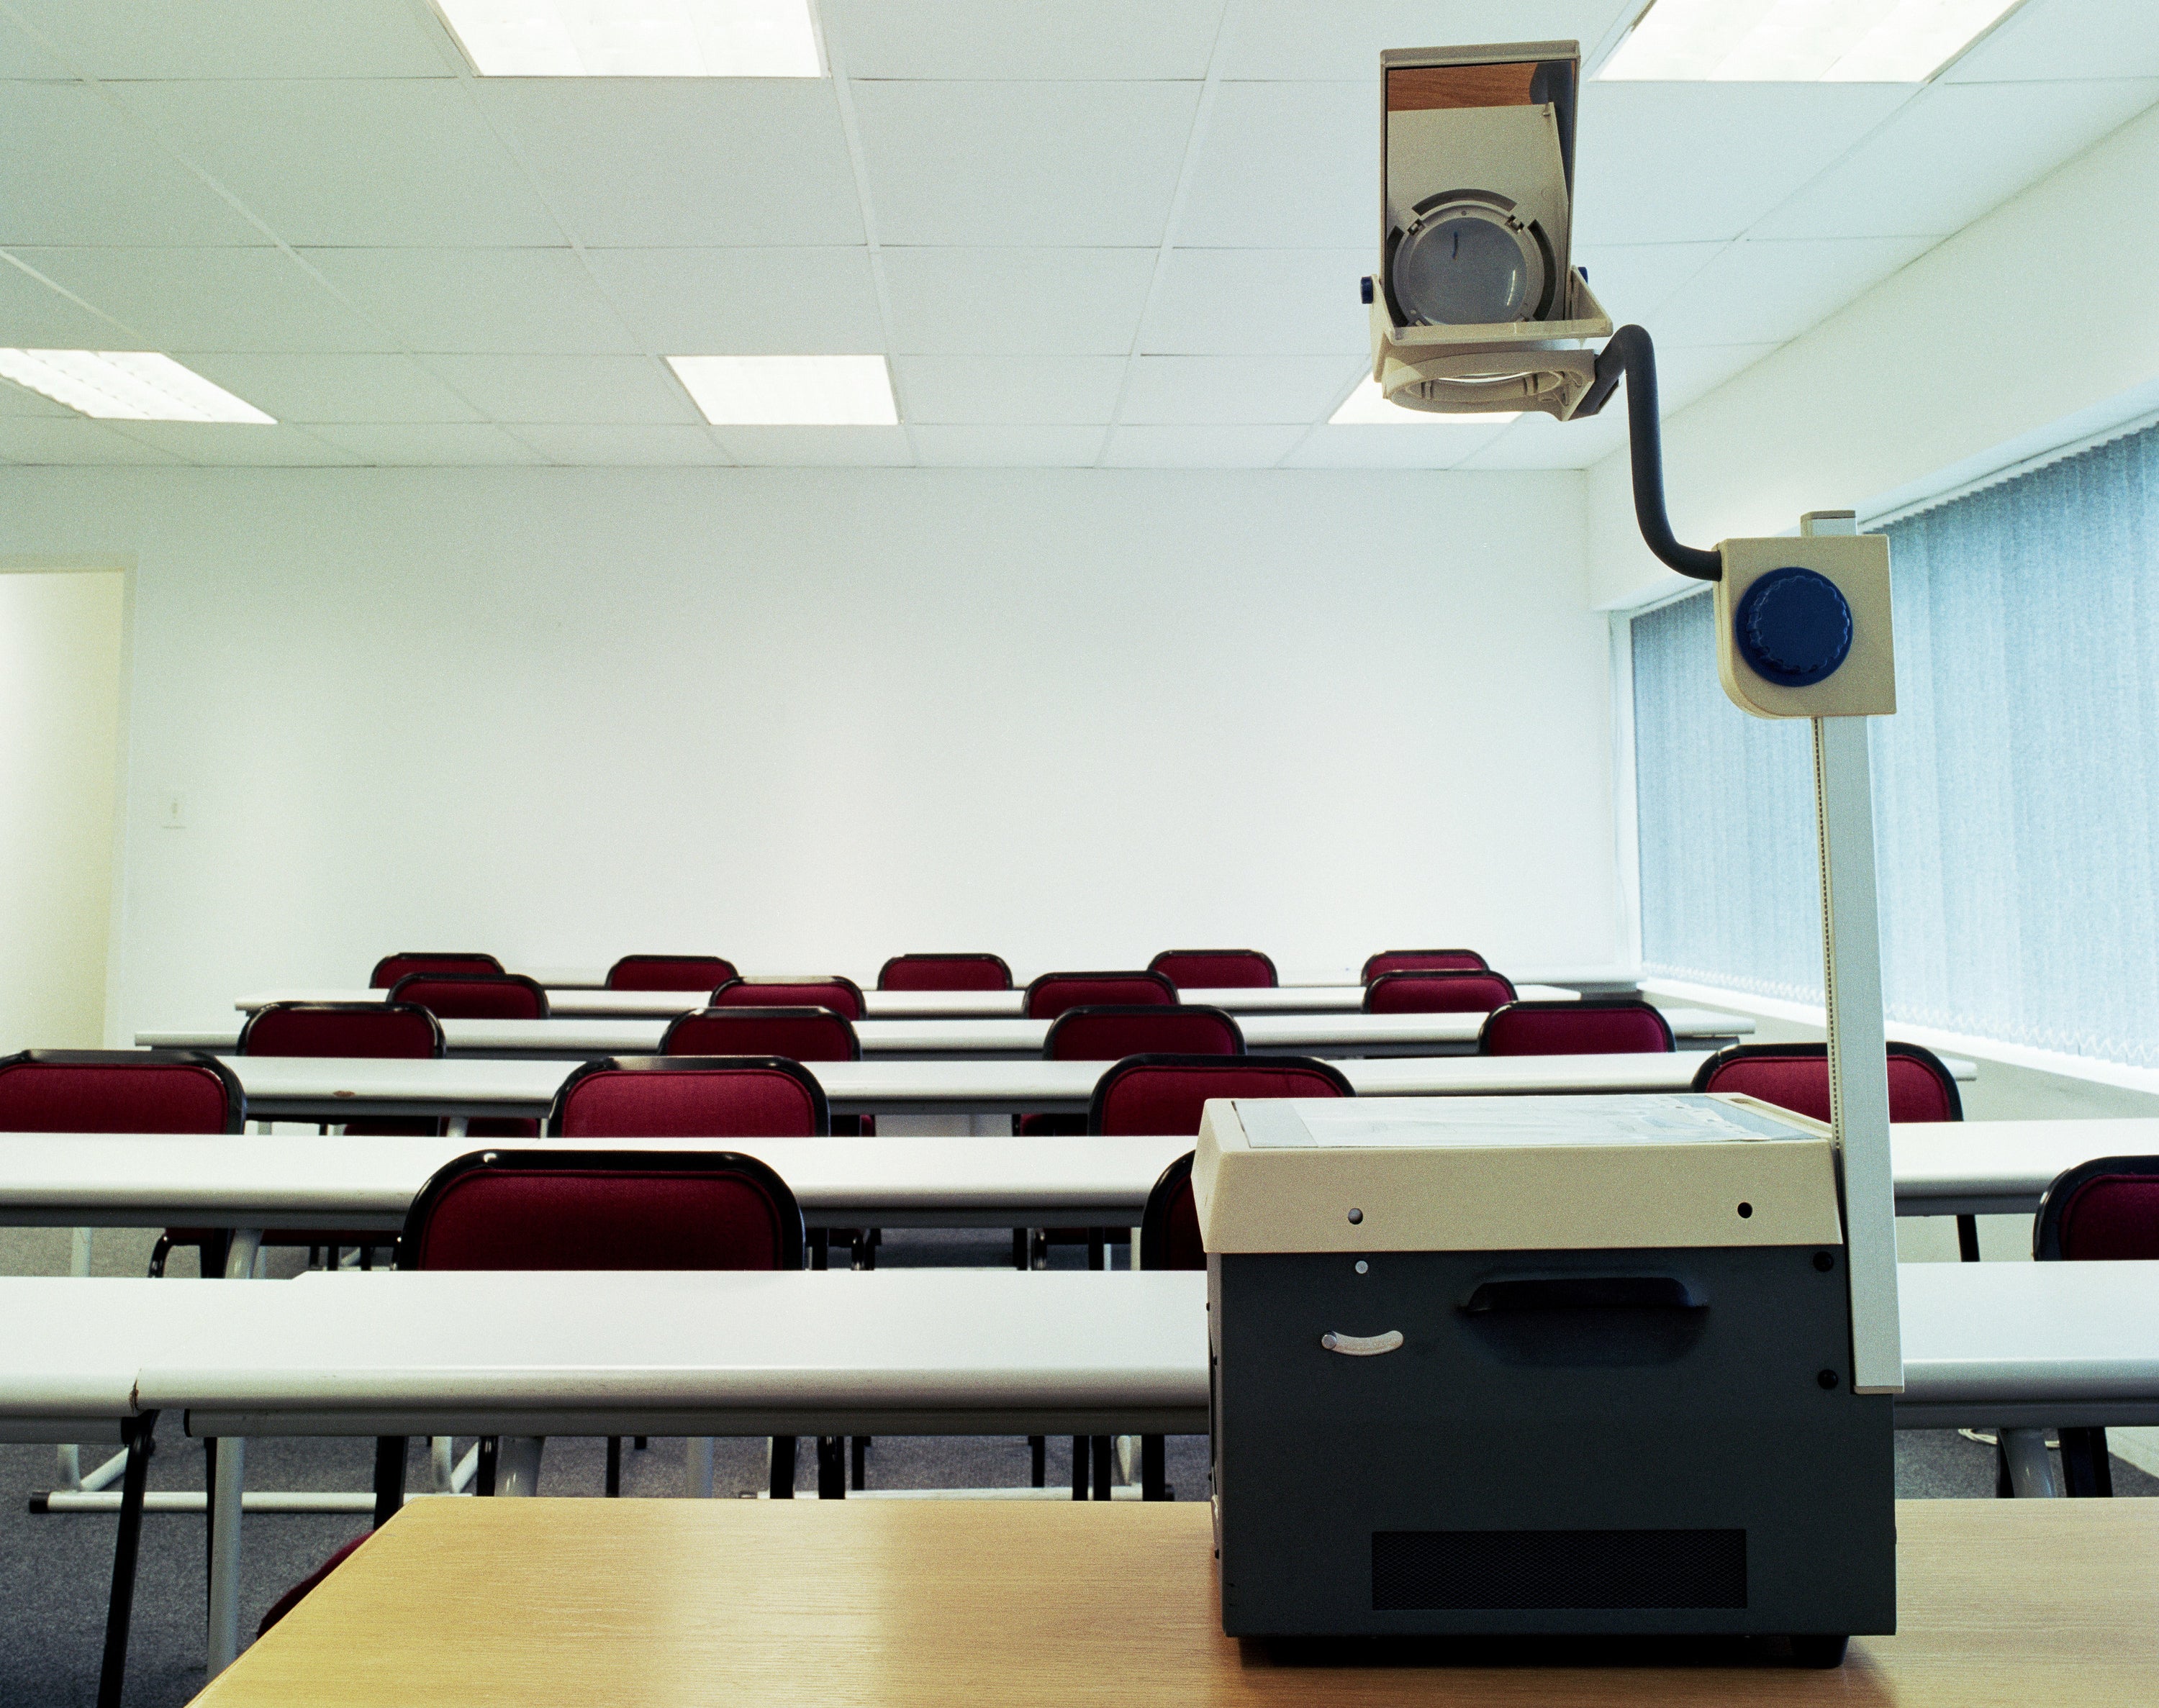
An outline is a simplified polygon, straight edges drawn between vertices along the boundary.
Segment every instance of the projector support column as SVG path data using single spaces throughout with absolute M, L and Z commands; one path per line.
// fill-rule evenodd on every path
M 1844 717 L 1811 719 L 1823 909 L 1825 998 L 1832 1116 L 1841 1162 L 1853 1340 L 1852 1386 L 1859 1393 L 1899 1393 L 1903 1387 L 1882 991 L 1867 718 Z M 1856 520 L 1850 512 L 1817 512 L 1801 518 L 1803 535 L 1856 534 Z

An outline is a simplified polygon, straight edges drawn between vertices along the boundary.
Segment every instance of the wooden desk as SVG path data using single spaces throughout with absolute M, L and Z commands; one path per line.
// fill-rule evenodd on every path
M 1628 1664 L 1532 1666 L 1515 1647 L 1503 1664 L 1421 1664 L 1414 1655 L 1358 1668 L 1225 1639 L 1218 1626 L 1206 1505 L 959 1502 L 718 1502 L 430 1500 L 407 1508 L 196 1700 L 206 1708 L 277 1708 L 327 1698 L 419 1708 L 753 1704 L 1153 1703 L 1192 1705 L 1480 1704 L 1499 1708 L 1608 1708 L 1608 1705 L 1879 1704 L 1903 1708 L 2114 1708 L 2159 1699 L 2159 1502 L 1900 1502 L 1899 1634 L 1857 1638 L 1842 1669 L 1816 1672 L 1748 1661 L 1735 1647 L 1624 1651 Z

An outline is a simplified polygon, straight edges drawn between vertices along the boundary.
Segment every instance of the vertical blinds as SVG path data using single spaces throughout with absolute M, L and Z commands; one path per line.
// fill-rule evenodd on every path
M 2159 429 L 2146 429 L 1891 525 L 1899 712 L 1872 726 L 1887 1003 L 1892 1020 L 2121 1064 L 2159 1064 Z M 1730 705 L 1717 686 L 1710 598 L 1697 595 L 1637 618 L 1631 623 L 1644 960 L 1654 971 L 1789 999 L 1820 1002 L 1821 976 L 1810 740 L 1805 724 L 1755 721 Z

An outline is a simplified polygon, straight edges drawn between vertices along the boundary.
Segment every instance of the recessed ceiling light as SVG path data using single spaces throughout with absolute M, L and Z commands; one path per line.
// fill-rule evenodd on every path
M 1442 413 L 1413 409 L 1386 401 L 1376 380 L 1366 376 L 1329 417 L 1329 425 L 1430 426 L 1441 425 L 1459 426 L 1507 422 L 1518 419 L 1520 412 Z
M 588 77 L 821 77 L 826 73 L 810 0 L 434 0 L 435 6 L 480 75 Z
M 755 356 L 672 356 L 666 359 L 706 417 L 714 425 L 897 425 L 898 417 L 886 359 L 880 355 Z
M 1924 82 L 2014 8 L 2022 0 L 1654 0 L 1597 75 L 1606 80 Z
M 274 419 L 161 353 L 0 349 L 0 375 L 88 416 L 100 418 L 276 425 Z

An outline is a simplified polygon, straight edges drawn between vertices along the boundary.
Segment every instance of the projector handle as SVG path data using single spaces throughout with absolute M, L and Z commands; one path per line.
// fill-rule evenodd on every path
M 1391 1352 L 1404 1345 L 1404 1337 L 1400 1331 L 1390 1331 L 1376 1336 L 1361 1337 L 1342 1334 L 1329 1331 L 1321 1336 L 1321 1345 L 1328 1351 L 1354 1356 L 1371 1356 Z
M 1597 359 L 1595 379 L 1569 419 L 1581 419 L 1600 412 L 1623 374 L 1627 382 L 1631 468 L 1638 523 L 1645 543 L 1660 561 L 1684 575 L 1711 582 L 1722 579 L 1722 563 L 1719 553 L 1683 546 L 1674 536 L 1665 504 L 1654 346 L 1647 329 L 1631 323 L 1617 329 Z

